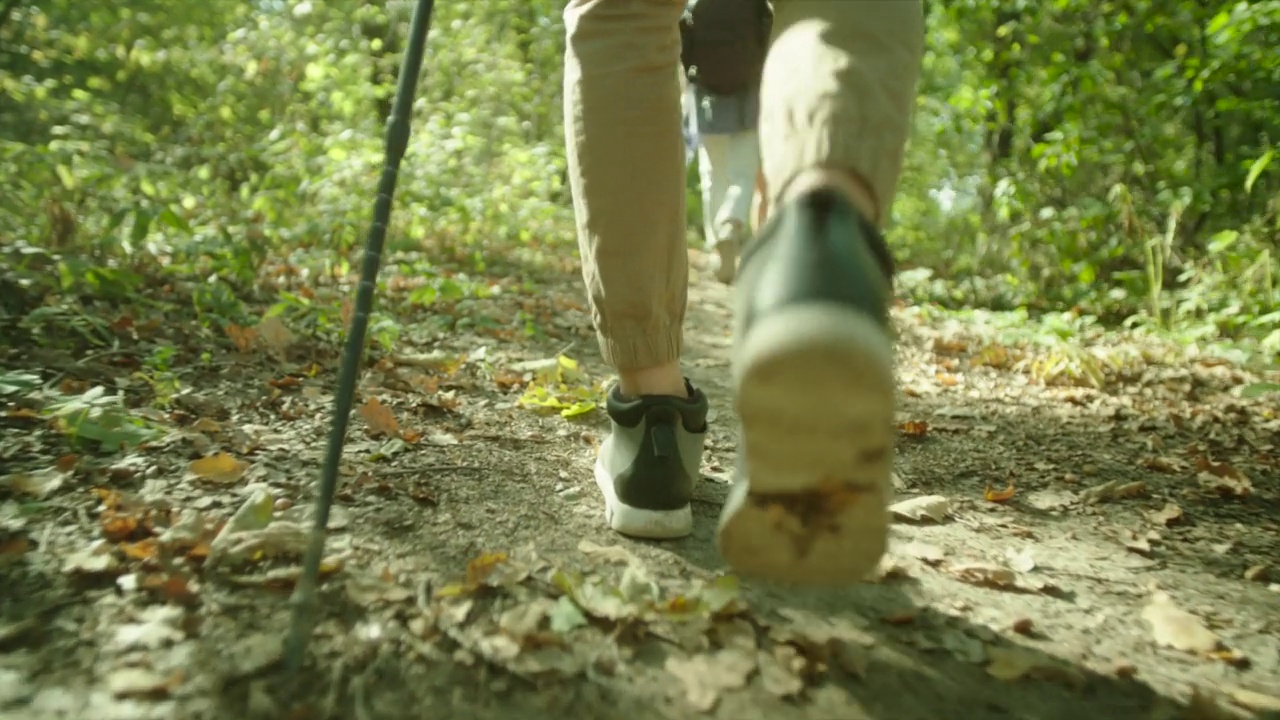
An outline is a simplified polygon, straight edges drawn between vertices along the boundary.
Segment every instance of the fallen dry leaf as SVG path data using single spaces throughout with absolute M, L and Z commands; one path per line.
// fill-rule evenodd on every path
M 904 436 L 912 438 L 923 438 L 927 433 L 929 427 L 927 422 L 915 420 L 899 423 L 898 429 Z
M 1202 490 L 1226 498 L 1243 498 L 1252 495 L 1252 485 L 1250 480 L 1245 476 L 1231 477 L 1225 477 L 1202 471 L 1197 477 Z
M 257 341 L 258 333 L 254 328 L 246 328 L 230 322 L 225 328 L 225 332 L 231 340 L 238 352 L 245 353 L 249 352 Z
M 1181 472 L 1184 467 L 1183 463 L 1173 458 L 1161 457 L 1149 457 L 1142 460 L 1140 464 L 1143 468 L 1163 473 L 1174 474 Z
M 1123 482 L 1117 481 L 1112 481 L 1088 488 L 1080 493 L 1079 498 L 1084 504 L 1095 504 L 1112 500 L 1133 498 L 1144 495 L 1147 489 L 1146 483 L 1142 481 Z
M 27 537 L 20 535 L 15 535 L 10 537 L 0 540 L 0 563 L 5 563 L 10 562 L 22 557 L 25 553 L 29 551 L 31 544 Z
M 734 649 L 725 649 L 714 653 L 698 655 L 688 658 L 668 657 L 663 668 L 683 683 L 689 703 L 699 712 L 709 712 L 714 709 L 724 691 L 745 687 L 749 677 L 756 667 L 756 657 Z
M 183 676 L 181 671 L 165 676 L 148 669 L 137 667 L 124 667 L 112 671 L 106 678 L 107 689 L 116 697 L 151 697 L 167 695 L 180 684 Z
M 238 481 L 249 467 L 249 463 L 238 460 L 226 452 L 220 452 L 191 462 L 188 467 L 189 471 L 198 478 L 221 484 L 231 484 Z
M 945 520 L 950 511 L 950 503 L 946 497 L 938 495 L 930 495 L 909 499 L 895 503 L 888 508 L 892 514 L 899 519 L 917 522 L 927 520 L 940 523 Z
M 1280 713 L 1280 697 L 1270 695 L 1243 688 L 1229 688 L 1226 692 L 1232 703 L 1255 713 Z
M 100 524 L 104 537 L 111 542 L 120 542 L 134 535 L 141 525 L 138 518 L 129 514 L 125 514 L 112 510 L 107 510 L 101 515 Z
M 1081 672 L 1053 658 L 1038 651 L 1021 647 L 1002 647 L 988 644 L 986 654 L 990 661 L 986 669 L 989 675 L 1000 680 L 1010 682 L 1025 678 L 1031 678 L 1059 682 L 1072 687 L 1080 687 L 1086 680 Z
M 1015 551 L 1011 548 L 1006 551 L 1006 559 L 1010 568 L 1018 572 L 1023 573 L 1031 572 L 1037 565 L 1030 547 L 1026 547 L 1019 551 Z
M 114 552 L 113 546 L 108 541 L 97 541 L 88 547 L 73 553 L 66 557 L 62 566 L 62 571 L 71 574 L 92 575 L 114 573 L 119 569 L 120 563 Z
M 582 552 L 589 557 L 599 561 L 624 565 L 632 564 L 638 560 L 634 555 L 623 547 L 614 545 L 610 546 L 600 545 L 584 538 L 578 545 L 578 550 Z
M 1168 526 L 1177 524 L 1183 521 L 1184 517 L 1184 513 L 1181 507 L 1175 503 L 1169 502 L 1162 509 L 1151 514 L 1151 519 L 1155 522 L 1162 525 Z
M 1269 569 L 1267 565 L 1263 564 L 1251 566 L 1244 571 L 1243 578 L 1252 582 L 1263 582 L 1269 579 Z
M 0 478 L 0 487 L 6 487 L 14 493 L 40 499 L 46 498 L 61 488 L 67 476 L 66 472 L 60 470 L 55 467 L 33 472 L 23 472 L 8 474 Z
M 141 579 L 140 586 L 165 602 L 181 605 L 194 605 L 199 603 L 199 597 L 191 587 L 187 578 L 180 574 L 169 575 L 161 573 L 147 575 Z
M 78 455 L 72 454 L 66 454 L 59 457 L 55 464 L 55 469 L 61 473 L 71 473 L 76 467 L 79 461 Z
M 121 543 L 119 547 L 121 551 L 127 558 L 142 561 L 152 560 L 157 557 L 159 548 L 159 539 L 152 537 L 133 543 Z
M 201 418 L 193 422 L 192 429 L 197 432 L 209 434 L 220 434 L 222 431 L 221 425 L 216 421 L 208 418 Z
M 1002 490 L 995 490 L 988 484 L 984 491 L 984 500 L 996 503 L 1005 502 L 1013 498 L 1016 492 L 1014 484 L 1010 480 L 1007 484 L 1006 488 Z
M 756 655 L 762 684 L 767 692 L 779 698 L 789 698 L 797 695 L 805 688 L 805 683 L 800 674 L 804 662 L 795 648 L 789 645 L 776 645 L 771 653 L 760 649 Z
M 1177 607 L 1170 596 L 1165 592 L 1157 591 L 1141 612 L 1141 618 L 1150 625 L 1153 637 L 1157 644 L 1186 652 L 1198 654 L 1209 654 L 1221 648 L 1221 640 L 1193 615 Z
M 400 435 L 399 425 L 392 410 L 375 397 L 371 397 L 360 407 L 358 413 L 365 421 L 372 435 L 381 435 L 394 438 Z
M 1000 589 L 1011 589 L 1018 587 L 1018 574 L 1010 568 L 1002 566 L 982 563 L 970 563 L 949 567 L 949 571 L 958 579 L 969 584 Z
M 276 314 L 260 321 L 256 328 L 258 336 L 267 350 L 279 356 L 283 356 L 284 352 L 294 343 L 294 335 L 284 323 L 281 317 Z

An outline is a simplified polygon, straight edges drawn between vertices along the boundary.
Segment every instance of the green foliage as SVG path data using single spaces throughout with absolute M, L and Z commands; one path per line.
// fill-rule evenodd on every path
M 1036 312 L 1069 309 L 1113 323 L 1124 319 L 1201 338 L 1250 338 L 1273 355 L 1280 348 L 1277 234 L 1280 229 L 1280 54 L 1280 0 L 1229 2 L 959 0 L 929 4 L 927 52 L 916 121 L 890 233 L 917 299 Z M 316 334 L 340 332 L 339 307 L 309 305 L 299 294 L 280 295 L 277 268 L 306 265 L 317 279 L 344 276 L 357 262 L 382 156 L 382 135 L 412 5 L 404 0 L 205 1 L 176 12 L 161 0 L 129 0 L 102 6 L 70 0 L 0 2 L 0 116 L 0 242 L 4 247 L 0 312 L 37 337 L 53 323 L 88 346 L 109 344 L 110 334 L 90 304 L 136 302 L 159 283 L 187 294 L 198 316 L 218 327 L 256 316 L 245 303 L 275 304 Z M 421 278 L 408 301 L 421 305 L 483 294 L 497 263 L 573 252 L 561 117 L 562 1 L 490 0 L 481 3 L 442 3 L 438 7 L 388 243 L 402 274 Z M 688 173 L 691 235 L 700 234 L 695 171 Z M 376 339 L 386 347 L 396 339 L 388 323 Z M 79 298 L 83 305 L 49 303 L 47 297 Z
M 215 0 L 176 14 L 160 0 L 134 0 L 95 8 L 70 0 L 36 4 L 19 0 L 0 26 L 0 167 L 13 186 L 0 196 L 0 238 L 17 246 L 39 247 L 55 255 L 56 279 L 41 290 L 127 296 L 139 273 L 161 267 L 177 276 L 214 278 L 193 290 L 194 302 L 219 314 L 235 312 L 230 299 L 254 284 L 268 258 L 313 248 L 328 252 L 334 261 L 362 242 L 382 155 L 382 133 L 411 7 L 407 2 L 245 3 Z M 482 10 L 449 2 L 440 6 L 397 198 L 398 210 L 389 237 L 393 250 L 429 243 L 454 251 L 480 245 L 565 235 L 567 218 L 557 67 L 563 44 L 557 9 L 549 0 L 487 2 Z
M 914 139 L 895 214 L 897 238 L 908 265 L 932 269 L 937 277 L 957 280 L 931 296 L 959 303 L 983 302 L 997 306 L 1076 307 L 1115 321 L 1137 313 L 1133 321 L 1163 326 L 1193 324 L 1209 335 L 1254 337 L 1273 353 L 1280 349 L 1276 240 L 1280 224 L 1280 177 L 1268 170 L 1280 132 L 1280 58 L 1270 51 L 1280 40 L 1280 2 L 1155 3 L 1150 0 L 1015 2 L 963 1 L 931 4 L 928 51 Z

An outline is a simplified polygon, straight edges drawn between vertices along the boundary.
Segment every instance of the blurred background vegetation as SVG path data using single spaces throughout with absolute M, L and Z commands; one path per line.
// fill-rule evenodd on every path
M 890 231 L 911 300 L 948 306 L 1053 313 L 1084 323 L 1137 324 L 1199 341 L 1233 340 L 1273 359 L 1280 349 L 1277 238 L 1280 214 L 1280 53 L 1280 0 L 1235 3 L 1176 0 L 930 0 L 924 72 L 913 140 Z M 268 272 L 346 274 L 366 229 L 382 153 L 382 135 L 412 5 L 400 0 L 165 1 L 0 0 L 0 242 L 4 252 L 0 312 L 19 323 L 54 297 L 137 303 L 151 286 L 178 288 L 208 322 L 237 322 Z M 561 123 L 562 0 L 472 0 L 438 3 L 410 148 L 403 167 L 390 243 L 425 281 L 410 296 L 419 305 L 484 291 L 486 283 L 467 281 L 505 263 L 571 258 L 574 252 Z

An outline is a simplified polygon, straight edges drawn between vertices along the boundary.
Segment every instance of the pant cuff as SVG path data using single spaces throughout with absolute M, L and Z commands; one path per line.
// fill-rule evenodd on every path
M 608 337 L 603 334 L 596 335 L 605 361 L 617 370 L 621 372 L 651 368 L 678 361 L 682 352 L 683 342 L 682 332 L 678 327 L 650 334 L 618 337 Z

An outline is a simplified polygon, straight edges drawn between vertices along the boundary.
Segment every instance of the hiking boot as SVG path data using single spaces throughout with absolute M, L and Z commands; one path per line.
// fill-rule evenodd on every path
M 652 539 L 667 539 L 683 537 L 691 533 L 693 522 L 690 502 L 694 485 L 700 476 L 700 462 L 707 429 L 708 399 L 686 380 L 689 397 L 657 396 L 623 397 L 617 384 L 610 388 L 605 408 L 612 424 L 611 433 L 600 446 L 595 467 L 595 479 L 604 496 L 606 519 L 611 529 L 628 536 Z
M 729 222 L 716 240 L 709 259 L 709 267 L 718 281 L 725 284 L 732 284 L 735 278 L 737 268 L 738 254 L 742 241 L 743 229 L 741 225 L 735 222 Z
M 833 585 L 863 580 L 876 566 L 886 548 L 895 427 L 893 351 L 888 312 L 891 295 L 892 260 L 879 232 L 839 193 L 818 189 L 782 205 L 743 254 L 737 291 L 732 375 L 735 407 L 742 424 L 738 473 L 720 519 L 718 542 L 723 557 L 741 575 L 794 584 Z

